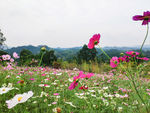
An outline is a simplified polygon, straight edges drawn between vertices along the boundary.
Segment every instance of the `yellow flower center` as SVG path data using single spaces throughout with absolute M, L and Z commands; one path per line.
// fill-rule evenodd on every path
M 19 103 L 23 97 L 19 97 L 18 99 Z
M 5 91 L 5 89 L 1 90 L 4 91 Z
M 144 20 L 146 20 L 150 19 L 150 16 L 144 16 Z
M 96 41 L 95 40 L 94 45 L 97 45 L 98 43 L 98 41 Z

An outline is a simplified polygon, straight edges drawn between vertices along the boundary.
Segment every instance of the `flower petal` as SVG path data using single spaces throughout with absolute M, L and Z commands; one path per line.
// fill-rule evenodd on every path
M 142 25 L 147 25 L 148 24 L 148 20 L 144 20 L 142 23 Z
M 137 16 L 133 16 L 133 20 L 138 21 L 139 20 L 143 20 L 144 19 L 143 16 L 139 15 L 135 15 Z

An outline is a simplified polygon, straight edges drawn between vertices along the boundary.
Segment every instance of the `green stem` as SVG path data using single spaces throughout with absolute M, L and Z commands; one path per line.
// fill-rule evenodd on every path
M 98 45 L 100 49 L 105 55 L 105 57 L 106 55 L 109 60 L 111 59 L 105 51 Z
M 132 76 L 131 74 L 131 76 L 132 82 L 135 90 L 138 96 L 144 105 L 145 105 L 147 113 L 149 113 L 149 111 L 146 104 L 145 103 L 143 99 L 139 93 L 139 91 L 137 89 L 136 85 Z
M 44 52 L 43 51 L 39 64 L 40 67 L 44 54 L 46 53 Z
M 149 113 L 149 111 L 146 104 L 145 103 L 143 99 L 139 93 L 139 91 L 137 89 L 134 79 L 130 73 L 126 70 L 122 64 L 119 65 L 125 70 L 126 73 L 127 71 L 127 75 L 126 75 L 132 83 L 134 88 L 136 92 L 136 93 L 142 102 L 145 106 L 147 113 Z M 130 75 L 131 79 L 127 76 L 128 75 Z
M 147 38 L 149 29 L 149 25 L 147 23 L 147 31 L 143 42 L 140 49 L 140 53 L 142 53 L 142 49 Z

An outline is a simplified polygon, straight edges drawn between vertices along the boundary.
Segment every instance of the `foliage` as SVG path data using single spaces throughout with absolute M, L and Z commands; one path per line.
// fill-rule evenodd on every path
M 20 63 L 19 61 L 20 65 L 28 65 L 28 64 L 34 57 L 34 56 L 31 51 L 27 50 L 28 49 L 23 49 L 20 53 Z
M 9 54 L 5 51 L 1 50 L 0 50 L 0 56 L 3 55 Z
M 54 50 L 49 50 L 51 51 L 46 51 L 44 55 L 42 60 L 42 64 L 46 66 L 52 66 L 53 62 L 57 60 L 57 58 L 54 53 Z
M 80 51 L 79 52 L 77 56 L 77 62 L 80 64 L 85 61 L 87 62 L 94 61 L 96 57 L 97 53 L 96 49 L 95 48 L 91 49 L 88 48 L 87 45 L 84 45 Z

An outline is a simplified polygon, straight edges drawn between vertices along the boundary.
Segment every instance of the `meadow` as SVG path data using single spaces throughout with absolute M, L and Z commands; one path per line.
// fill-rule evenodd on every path
M 38 66 L 33 67 L 31 66 L 18 66 L 16 60 L 20 58 L 15 51 L 12 56 L 7 54 L 0 57 L 0 113 L 150 113 L 150 63 L 149 58 L 142 55 L 142 49 L 147 38 L 148 34 L 148 24 L 150 21 L 150 12 L 148 11 L 142 16 L 137 15 L 133 17 L 133 20 L 143 20 L 142 25 L 147 25 L 147 32 L 139 52 L 133 51 L 129 51 L 120 54 L 120 57 L 113 56 L 115 57 L 110 58 L 106 52 L 99 46 L 100 49 L 110 61 L 110 64 L 105 63 L 101 65 L 102 70 L 108 70 L 106 71 L 97 71 L 100 73 L 88 72 L 89 67 L 92 71 L 101 68 L 96 66 L 98 64 L 82 64 L 83 70 L 78 69 L 78 67 L 71 70 L 67 69 L 57 69 L 42 65 L 42 60 L 45 53 L 45 48 L 40 48 L 43 52 L 40 60 Z M 90 39 L 88 44 L 88 48 L 92 49 L 100 43 L 100 34 L 95 34 Z
M 115 70 L 110 71 L 112 72 L 101 74 L 96 74 L 87 80 L 88 79 L 82 79 L 77 87 L 73 90 L 69 90 L 68 88 L 73 81 L 73 77 L 79 75 L 80 72 L 78 71 L 69 70 L 53 69 L 47 67 L 43 68 L 39 67 L 34 68 L 30 67 L 17 67 L 12 70 L 4 70 L 1 66 L 0 81 L 0 86 L 4 89 L 1 89 L 0 108 L 0 113 L 10 113 L 14 112 L 19 113 L 28 113 L 35 112 L 50 113 L 54 112 L 71 113 L 71 112 L 76 113 L 89 113 L 87 112 L 95 113 L 99 112 L 106 113 L 113 113 L 122 112 L 126 113 L 141 112 L 145 112 L 143 103 L 141 103 L 131 86 L 128 78 L 122 74 L 115 74 Z M 22 94 L 29 91 L 33 91 L 33 96 L 28 100 L 24 103 L 19 104 L 9 110 L 6 101 L 12 98 L 18 94 Z M 141 79 L 138 83 L 138 89 L 146 104 L 150 107 L 150 80 L 145 79 Z M 3 94 L 4 90 L 8 90 L 7 87 L 12 89 L 8 92 Z M 82 88 L 81 86 L 85 86 L 87 88 Z M 15 100 L 18 101 L 18 99 Z

